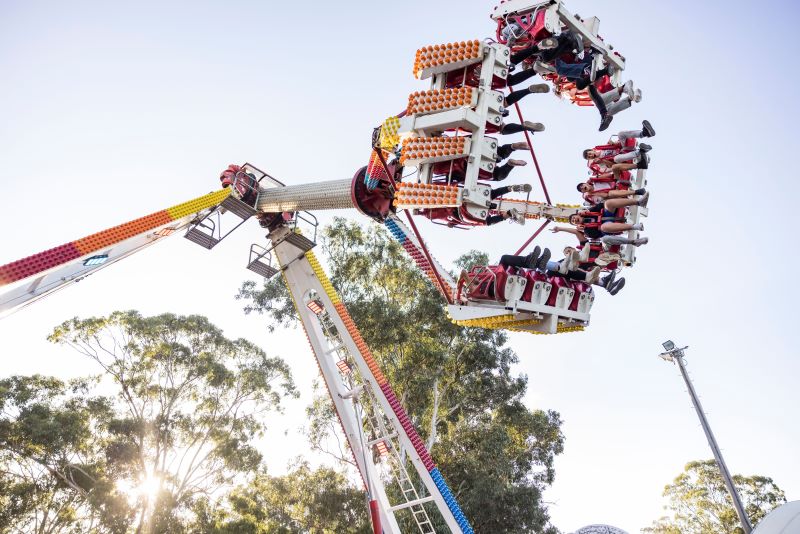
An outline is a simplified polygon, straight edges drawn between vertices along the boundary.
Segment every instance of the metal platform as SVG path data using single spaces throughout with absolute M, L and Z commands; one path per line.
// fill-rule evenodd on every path
M 238 216 L 244 220 L 257 214 L 258 212 L 255 208 L 229 195 L 219 206 L 228 212 Z
M 317 244 L 302 235 L 294 232 L 289 233 L 284 240 L 290 243 L 304 252 L 312 249 Z
M 213 221 L 207 220 L 202 220 L 189 228 L 184 236 L 187 239 L 209 250 L 213 248 L 221 240 L 214 236 L 216 225 L 213 224 Z M 209 234 L 200 229 L 203 228 L 209 231 Z
M 272 266 L 272 258 L 271 249 L 267 249 L 257 244 L 252 244 L 250 250 L 250 255 L 247 267 L 250 270 L 262 276 L 267 279 L 271 278 L 280 271 L 277 267 Z

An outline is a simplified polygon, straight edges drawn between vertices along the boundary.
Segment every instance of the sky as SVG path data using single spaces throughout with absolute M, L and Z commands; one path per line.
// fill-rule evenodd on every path
M 530 377 L 526 405 L 560 412 L 567 446 L 556 462 L 556 482 L 545 494 L 554 524 L 567 533 L 589 523 L 609 523 L 635 533 L 663 514 L 661 491 L 692 460 L 712 457 L 676 367 L 656 358 L 666 338 L 687 346 L 688 367 L 731 471 L 771 476 L 791 500 L 800 499 L 800 432 L 797 343 L 798 285 L 792 270 L 800 258 L 794 239 L 798 107 L 792 36 L 800 7 L 791 1 L 741 2 L 569 1 L 571 12 L 601 18 L 600 33 L 628 59 L 626 74 L 643 90 L 644 100 L 616 118 L 608 133 L 650 120 L 657 131 L 649 174 L 650 217 L 643 222 L 651 243 L 639 250 L 637 266 L 626 272 L 627 288 L 615 297 L 599 293 L 587 332 L 554 336 L 510 335 L 510 345 L 520 356 L 516 371 Z M 252 162 L 288 185 L 345 178 L 367 162 L 372 127 L 404 108 L 408 94 L 427 87 L 411 75 L 415 50 L 424 45 L 488 37 L 494 33 L 490 1 L 308 2 L 302 6 L 277 2 L 60 2 L 5 0 L 0 11 L 0 191 L 5 229 L 0 233 L 0 265 L 216 190 L 219 172 L 230 163 Z M 258 226 L 250 223 L 210 252 L 176 236 L 0 321 L 0 375 L 43 373 L 67 377 L 97 372 L 88 362 L 45 339 L 54 326 L 69 318 L 103 315 L 119 309 L 206 315 L 230 337 L 246 337 L 290 363 L 302 395 L 272 419 L 263 447 L 271 471 L 279 472 L 306 447 L 300 426 L 317 371 L 303 334 L 296 328 L 267 333 L 263 318 L 244 315 L 235 290 L 253 275 L 244 268 L 250 243 L 265 241 Z M 580 150 L 605 141 L 595 109 L 575 107 L 550 95 L 532 95 L 520 103 L 526 119 L 544 122 L 547 131 L 535 136 L 535 148 L 554 202 L 578 203 L 575 184 L 586 175 Z M 460 233 L 421 223 L 434 255 L 446 265 L 468 249 L 486 250 L 493 257 L 516 250 L 536 227 L 506 224 Z M 532 165 L 514 171 L 507 183 L 537 183 Z M 537 242 L 558 251 L 573 238 L 546 233 Z M 320 214 L 323 222 L 335 215 L 362 217 L 353 210 Z

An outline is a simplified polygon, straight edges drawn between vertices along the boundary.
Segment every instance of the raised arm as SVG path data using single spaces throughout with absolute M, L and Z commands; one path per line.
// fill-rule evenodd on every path
M 551 232 L 556 233 L 563 232 L 572 234 L 576 236 L 581 243 L 587 240 L 585 236 L 584 232 L 576 228 L 568 227 L 556 226 L 551 228 Z

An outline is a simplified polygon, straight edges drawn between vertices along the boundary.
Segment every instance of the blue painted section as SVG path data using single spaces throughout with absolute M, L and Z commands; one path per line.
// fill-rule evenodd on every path
M 391 219 L 385 219 L 385 225 L 389 230 L 392 235 L 399 241 L 401 245 L 405 243 L 408 239 L 408 238 L 401 228 L 397 225 L 395 221 Z
M 430 474 L 435 484 L 462 530 L 463 534 L 475 534 L 470 524 L 461 510 L 452 493 L 436 466 L 430 473 Z
M 371 177 L 367 171 L 365 174 L 364 182 L 368 190 L 372 191 L 373 190 L 378 186 L 379 182 L 379 180 Z

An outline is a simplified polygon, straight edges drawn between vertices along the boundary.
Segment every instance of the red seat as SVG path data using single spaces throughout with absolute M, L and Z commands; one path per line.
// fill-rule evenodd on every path
M 549 283 L 548 278 L 546 275 L 538 271 L 532 270 L 526 270 L 525 275 L 527 283 L 521 300 L 528 302 L 532 302 L 533 293 L 536 283 Z M 545 298 L 546 302 L 549 298 L 549 294 Z
M 474 266 L 467 276 L 471 281 L 467 297 L 471 299 L 482 300 L 496 300 L 501 302 L 505 302 L 505 287 L 508 275 L 511 274 L 500 266 L 496 265 L 492 266 Z
M 558 289 L 563 288 L 572 289 L 572 283 L 564 277 L 560 276 L 551 276 L 548 280 L 552 287 L 550 295 L 546 303 L 549 306 L 555 306 L 558 295 Z
M 569 307 L 569 309 L 573 311 L 577 311 L 580 300 L 582 294 L 587 293 L 592 293 L 593 291 L 591 285 L 581 281 L 573 281 L 572 287 L 575 291 L 574 297 Z

